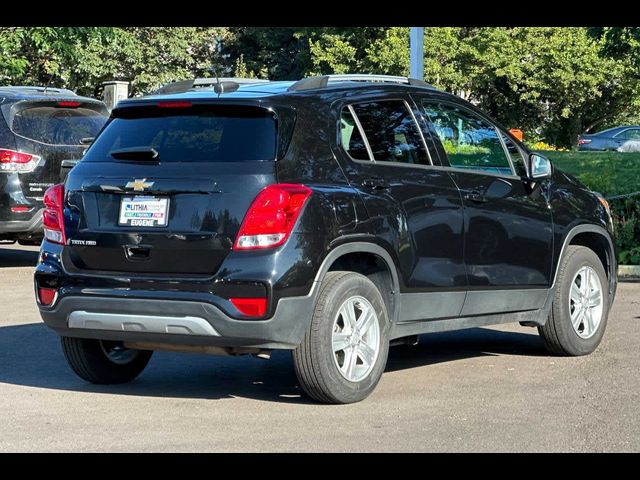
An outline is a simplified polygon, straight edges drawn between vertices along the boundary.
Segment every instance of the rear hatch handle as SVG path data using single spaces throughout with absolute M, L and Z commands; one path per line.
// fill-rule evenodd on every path
M 147 261 L 150 257 L 150 252 L 152 247 L 150 245 L 134 244 L 130 244 L 124 246 L 127 259 L 133 261 Z

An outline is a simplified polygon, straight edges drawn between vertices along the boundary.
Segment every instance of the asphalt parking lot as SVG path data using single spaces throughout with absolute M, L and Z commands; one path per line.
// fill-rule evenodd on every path
M 640 283 L 621 283 L 603 342 L 594 355 L 578 358 L 560 358 L 547 355 L 534 329 L 512 325 L 422 336 L 419 346 L 392 348 L 387 370 L 374 394 L 362 403 L 344 406 L 316 405 L 300 395 L 289 354 L 277 353 L 268 361 L 246 357 L 217 357 L 157 352 L 145 372 L 132 384 L 112 387 L 90 385 L 77 378 L 66 365 L 56 335 L 41 324 L 32 296 L 32 271 L 38 248 L 0 245 L 1 316 L 0 321 L 0 451 L 360 451 L 640 451 Z

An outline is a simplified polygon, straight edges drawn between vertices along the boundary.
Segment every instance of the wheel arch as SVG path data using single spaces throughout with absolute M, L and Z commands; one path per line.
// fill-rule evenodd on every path
M 607 274 L 609 282 L 609 293 L 614 295 L 617 282 L 617 264 L 614 245 L 609 232 L 604 228 L 597 225 L 589 224 L 582 224 L 574 227 L 569 231 L 565 237 L 558 259 L 554 267 L 554 273 L 552 289 L 555 288 L 560 262 L 565 254 L 566 250 L 569 245 L 577 245 L 586 247 L 594 251 L 601 261 Z
M 395 323 L 398 317 L 399 307 L 399 297 L 400 287 L 398 273 L 391 255 L 382 247 L 374 243 L 358 241 L 340 245 L 331 250 L 324 259 L 314 281 L 315 285 L 320 285 L 329 271 L 344 270 L 352 271 L 363 274 L 372 280 L 380 290 L 386 305 L 390 321 Z

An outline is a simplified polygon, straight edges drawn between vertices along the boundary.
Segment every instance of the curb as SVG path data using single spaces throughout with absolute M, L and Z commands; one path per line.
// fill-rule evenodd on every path
M 622 278 L 640 278 L 640 266 L 636 265 L 618 265 L 618 276 Z

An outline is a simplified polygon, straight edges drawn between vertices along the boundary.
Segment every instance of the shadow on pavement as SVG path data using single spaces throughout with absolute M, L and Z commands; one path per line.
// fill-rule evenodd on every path
M 0 268 L 9 267 L 23 267 L 36 266 L 39 252 L 36 247 L 29 247 L 11 246 L 10 249 L 8 244 L 0 244 Z
M 42 323 L 0 327 L 0 383 L 70 391 L 158 397 L 216 399 L 239 397 L 278 402 L 310 403 L 298 386 L 289 352 L 278 351 L 267 361 L 248 356 L 228 357 L 156 352 L 145 371 L 132 384 L 105 386 L 89 384 L 78 378 L 66 364 L 57 335 Z M 393 347 L 390 352 L 387 371 L 396 371 L 466 358 L 503 354 L 537 356 L 546 354 L 537 336 L 529 333 L 503 332 L 484 329 L 471 329 L 462 331 L 432 334 L 422 337 L 420 345 L 413 347 Z
M 464 330 L 421 335 L 418 346 L 398 346 L 391 349 L 387 365 L 386 372 L 394 371 L 457 360 L 487 356 L 511 355 L 536 357 L 549 355 L 535 329 L 527 329 L 523 328 L 523 332 L 508 332 L 482 328 L 473 328 Z

